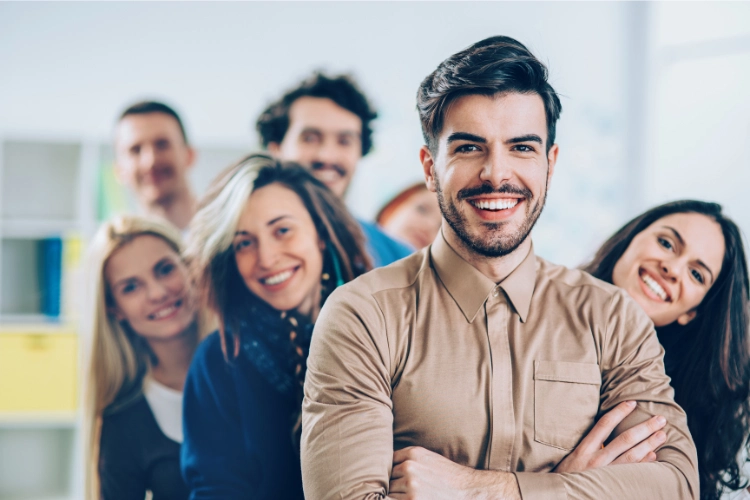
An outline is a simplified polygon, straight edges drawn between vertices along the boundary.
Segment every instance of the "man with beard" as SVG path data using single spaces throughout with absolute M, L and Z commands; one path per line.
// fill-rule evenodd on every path
M 508 37 L 491 37 L 447 59 L 421 83 L 418 104 L 426 145 L 419 151 L 428 188 L 437 193 L 443 218 L 441 232 L 430 247 L 386 269 L 372 271 L 333 293 L 318 316 L 310 350 L 303 408 L 302 467 L 305 498 L 484 499 L 554 498 L 681 499 L 698 498 L 697 459 L 683 411 L 675 404 L 662 361 L 663 353 L 648 316 L 622 291 L 581 272 L 554 265 L 534 255 L 530 232 L 541 213 L 558 154 L 554 130 L 562 106 L 547 79 L 547 69 L 520 43 Z
M 283 161 L 293 161 L 310 168 L 314 176 L 340 197 L 344 197 L 351 182 L 359 161 L 369 152 L 372 146 L 372 133 L 371 122 L 378 116 L 365 96 L 349 76 L 330 77 L 320 73 L 315 73 L 268 106 L 255 123 L 263 144 L 271 154 Z M 358 220 L 366 238 L 367 248 L 375 267 L 386 265 L 413 253 L 413 249 L 389 237 L 375 223 Z
M 164 218 L 184 232 L 197 209 L 197 201 L 191 189 L 187 175 L 195 160 L 195 150 L 189 145 L 184 127 L 178 114 L 170 107 L 160 102 L 145 101 L 131 105 L 120 115 L 115 132 L 115 173 L 119 181 L 131 189 L 142 213 Z

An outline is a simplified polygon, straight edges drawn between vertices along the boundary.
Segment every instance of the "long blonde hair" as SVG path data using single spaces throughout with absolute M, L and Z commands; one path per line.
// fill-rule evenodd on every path
M 87 286 L 83 318 L 88 323 L 83 325 L 88 348 L 84 389 L 84 431 L 85 483 L 86 499 L 98 499 L 100 486 L 98 468 L 101 420 L 104 410 L 113 403 L 118 395 L 130 391 L 139 392 L 143 374 L 148 370 L 152 363 L 152 355 L 145 342 L 128 331 L 108 310 L 108 306 L 112 305 L 110 293 L 104 274 L 105 266 L 113 253 L 138 237 L 144 235 L 151 235 L 163 239 L 176 253 L 181 254 L 182 246 L 180 232 L 166 221 L 142 216 L 121 216 L 104 223 L 99 229 L 90 244 L 87 261 Z M 196 319 L 199 337 L 204 335 L 208 325 L 199 309 Z

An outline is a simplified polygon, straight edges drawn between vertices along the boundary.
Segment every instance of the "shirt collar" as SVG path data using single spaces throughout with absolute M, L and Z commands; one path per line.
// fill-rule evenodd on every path
M 472 322 L 478 312 L 496 285 L 494 282 L 462 258 L 446 241 L 441 230 L 430 248 L 431 259 L 436 272 L 449 293 L 461 310 L 468 322 Z M 532 245 L 527 256 L 498 286 L 503 289 L 522 322 L 526 322 L 536 279 L 536 261 Z

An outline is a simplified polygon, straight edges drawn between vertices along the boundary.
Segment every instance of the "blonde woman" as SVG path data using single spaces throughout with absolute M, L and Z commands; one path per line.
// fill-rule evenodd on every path
M 193 499 L 303 499 L 298 443 L 303 385 L 312 326 L 320 307 L 337 286 L 351 280 L 370 268 L 361 230 L 340 199 L 302 167 L 289 163 L 282 164 L 264 155 L 253 155 L 230 167 L 214 181 L 191 224 L 191 246 L 187 252 L 199 286 L 220 323 L 219 331 L 208 337 L 197 350 L 185 387 L 184 414 L 185 438 L 182 450 L 182 469 Z
M 188 492 L 180 475 L 179 452 L 182 439 L 182 390 L 189 365 L 200 337 L 202 319 L 187 268 L 181 257 L 180 233 L 168 223 L 142 217 L 124 216 L 103 224 L 91 243 L 88 265 L 90 284 L 87 311 L 90 348 L 87 364 L 85 397 L 87 498 L 92 499 L 143 499 L 149 490 L 154 500 L 187 498 Z

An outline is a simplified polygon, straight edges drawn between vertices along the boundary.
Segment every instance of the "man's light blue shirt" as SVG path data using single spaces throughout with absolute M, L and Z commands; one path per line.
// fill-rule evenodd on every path
M 392 263 L 413 253 L 414 249 L 407 245 L 392 238 L 384 233 L 382 229 L 374 223 L 357 219 L 362 229 L 366 239 L 367 250 L 373 261 L 373 267 L 381 267 Z

